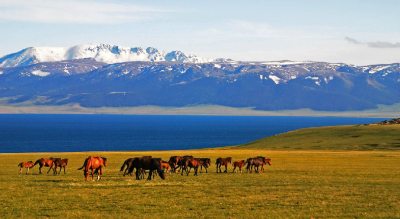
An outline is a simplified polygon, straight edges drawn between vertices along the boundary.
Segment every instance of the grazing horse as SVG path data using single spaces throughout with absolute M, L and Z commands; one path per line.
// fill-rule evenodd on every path
M 169 165 L 170 163 L 171 171 L 176 172 L 176 168 L 177 169 L 179 165 L 178 165 L 183 159 L 183 157 L 179 156 L 171 156 L 169 162 L 168 161 Z
M 34 165 L 33 161 L 28 161 L 30 162 L 21 162 L 18 166 L 20 167 L 20 171 L 19 174 L 23 173 L 22 172 L 23 167 L 24 168 L 28 168 L 27 169 L 26 175 L 27 174 L 29 173 L 29 169 Z
M 184 160 L 183 167 L 186 171 L 188 176 L 190 172 L 190 169 L 188 170 L 187 168 L 194 168 L 195 171 L 194 176 L 197 176 L 198 168 L 202 166 L 203 164 L 203 160 L 194 158 L 187 158 Z M 183 175 L 183 171 L 182 169 L 182 171 L 181 175 Z
M 91 170 L 92 180 L 94 180 L 94 173 L 97 173 L 97 180 L 101 180 L 101 176 L 103 172 L 103 166 L 106 167 L 107 163 L 107 159 L 103 157 L 93 157 L 89 156 L 85 161 L 82 167 L 77 170 L 80 170 L 84 168 L 84 175 L 86 179 L 87 182 L 89 178 L 89 170 Z
M 133 168 L 136 168 L 136 178 L 137 180 L 141 179 L 139 177 L 141 173 L 142 175 L 142 170 L 149 170 L 149 173 L 148 180 L 150 180 L 154 170 L 156 170 L 159 176 L 163 179 L 165 179 L 165 175 L 163 169 L 162 171 L 160 163 L 158 159 L 151 158 L 147 158 L 141 157 L 143 158 L 135 158 L 133 162 L 131 168 L 130 166 L 129 172 L 133 172 Z
M 269 164 L 271 167 L 271 159 L 270 158 L 266 158 L 265 161 L 267 163 L 264 163 L 264 160 L 261 165 L 262 166 L 261 171 L 262 169 L 263 173 L 265 173 L 264 170 L 264 165 Z
M 166 171 L 170 173 L 171 176 L 172 168 L 170 171 L 171 166 L 170 166 L 169 162 L 163 161 L 161 161 L 160 166 L 161 164 L 161 169 L 165 170 L 166 168 Z
M 209 158 L 198 158 L 203 161 L 203 163 L 201 167 L 199 168 L 201 168 L 200 172 L 202 172 L 202 167 L 204 167 L 206 171 L 207 174 L 207 169 L 210 165 L 211 167 L 211 159 Z
M 254 166 L 254 168 L 256 173 L 259 173 L 259 168 L 260 164 L 262 166 L 266 164 L 267 162 L 265 157 L 257 156 L 259 157 L 251 158 L 247 159 L 246 164 L 247 162 L 246 173 L 250 170 L 250 173 L 252 173 L 252 170 Z
M 42 174 L 41 170 L 43 166 L 48 167 L 50 167 L 47 173 L 49 173 L 49 172 L 52 168 L 54 172 L 54 166 L 53 162 L 58 159 L 62 159 L 60 158 L 49 158 L 51 159 L 45 158 L 40 158 L 42 159 L 38 159 L 32 167 L 38 164 L 39 164 L 39 174 Z
M 53 164 L 55 166 L 54 169 L 54 174 L 57 174 L 57 167 L 61 168 L 60 169 L 59 174 L 61 173 L 62 168 L 64 168 L 64 173 L 65 175 L 65 170 L 66 166 L 68 163 L 68 159 L 58 159 L 54 161 Z
M 219 169 L 220 174 L 221 172 L 222 174 L 221 166 L 223 165 L 225 166 L 225 170 L 224 173 L 227 173 L 227 169 L 228 163 L 231 163 L 232 162 L 232 158 L 231 157 L 223 158 L 221 158 L 221 157 L 217 159 L 216 162 L 217 174 Z
M 232 163 L 234 164 L 232 164 L 234 168 L 232 172 L 235 172 L 235 170 L 238 166 L 239 171 L 237 169 L 236 172 L 237 172 L 241 171 L 239 172 L 242 173 L 242 168 L 245 163 L 245 160 L 240 160 L 242 161 L 236 161 Z

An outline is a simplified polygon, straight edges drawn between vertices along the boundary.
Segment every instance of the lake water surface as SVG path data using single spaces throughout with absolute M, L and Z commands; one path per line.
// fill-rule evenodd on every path
M 311 127 L 329 126 L 374 123 L 385 119 L 375 118 L 348 118 L 326 117 L 275 117 L 253 116 L 166 116 L 144 115 L 48 115 L 26 114 L 4 115 L 0 116 L 0 153 L 41 152 L 70 152 L 93 151 L 134 151 L 195 149 L 228 146 L 246 143 L 262 138 L 277 134 L 302 128 Z

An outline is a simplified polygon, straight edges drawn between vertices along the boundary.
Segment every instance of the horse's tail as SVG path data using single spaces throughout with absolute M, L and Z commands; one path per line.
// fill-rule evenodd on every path
M 127 163 L 127 161 L 125 161 L 122 166 L 120 170 L 120 172 L 124 170 L 125 165 L 129 165 Z
M 77 170 L 80 170 L 82 169 L 86 166 L 88 159 L 86 159 L 82 167 Z
M 38 159 L 34 164 L 32 167 L 33 167 L 38 164 L 39 164 L 41 159 Z

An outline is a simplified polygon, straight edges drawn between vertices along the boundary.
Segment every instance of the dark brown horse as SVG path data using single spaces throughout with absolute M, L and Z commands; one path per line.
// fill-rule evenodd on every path
M 126 168 L 124 172 L 123 176 L 127 175 L 127 172 L 132 165 L 133 162 L 135 158 L 128 158 L 123 164 L 121 167 L 120 171 L 123 171 L 126 165 Z M 133 174 L 129 173 L 128 174 L 132 175 Z
M 198 158 L 203 161 L 203 163 L 201 167 L 199 168 L 201 168 L 200 172 L 202 172 L 202 168 L 204 167 L 206 171 L 207 174 L 207 169 L 210 165 L 211 167 L 211 159 L 209 158 Z
M 68 159 L 56 159 L 55 161 L 54 159 L 53 165 L 55 165 L 54 170 L 54 174 L 57 174 L 57 168 L 59 167 L 60 169 L 58 174 L 60 174 L 63 167 L 64 169 L 64 175 L 65 173 L 65 169 L 68 163 Z
M 224 173 L 227 173 L 227 169 L 228 163 L 231 163 L 232 162 L 232 158 L 231 157 L 223 158 L 221 158 L 221 157 L 217 159 L 216 162 L 217 174 L 219 169 L 220 174 L 221 172 L 222 174 L 221 166 L 223 165 L 225 166 L 225 170 Z
M 87 182 L 89 178 L 89 170 L 91 170 L 92 180 L 94 180 L 94 174 L 96 173 L 98 174 L 97 179 L 100 180 L 103 172 L 103 166 L 106 167 L 107 163 L 107 159 L 103 157 L 93 157 L 89 156 L 85 161 L 82 167 L 77 170 L 80 170 L 84 168 L 84 175 L 86 179 Z
M 194 176 L 197 176 L 198 168 L 202 166 L 203 165 L 203 161 L 201 159 L 195 158 L 190 158 L 188 157 L 184 159 L 183 163 L 183 167 L 181 175 L 183 175 L 183 170 L 186 170 L 187 176 L 189 175 L 191 167 L 192 169 L 193 167 L 195 171 Z M 189 167 L 189 171 L 188 169 Z
M 26 175 L 27 174 L 29 173 L 29 169 L 34 165 L 33 161 L 28 161 L 30 162 L 21 162 L 18 166 L 20 167 L 20 171 L 19 175 L 20 174 L 22 173 L 22 169 L 24 168 L 28 168 L 27 169 Z
M 259 173 L 259 166 L 263 166 L 263 165 L 267 164 L 267 161 L 265 157 L 260 156 L 253 158 L 251 158 L 247 159 L 246 164 L 247 162 L 246 173 L 250 170 L 250 173 L 252 173 L 252 170 L 254 166 L 254 168 L 256 173 Z M 268 164 L 271 165 L 270 160 L 269 158 Z
M 233 171 L 234 173 L 235 171 L 235 169 L 238 168 L 240 173 L 242 173 L 242 167 L 244 166 L 245 162 L 245 160 L 240 160 L 242 161 L 236 161 L 232 163 L 234 164 L 232 164 L 234 168 Z
M 171 170 L 171 171 L 176 172 L 177 167 L 178 169 L 178 165 L 183 159 L 183 157 L 179 156 L 171 156 L 168 163 L 170 164 Z
M 133 162 L 131 168 L 130 166 L 129 172 L 132 172 L 134 167 L 135 169 L 136 167 L 136 179 L 139 180 L 142 173 L 142 170 L 149 170 L 149 173 L 148 180 L 151 180 L 152 175 L 154 170 L 156 170 L 159 176 L 163 179 L 165 179 L 165 175 L 163 170 L 161 169 L 161 165 L 158 159 L 152 158 L 147 158 L 143 157 L 141 158 L 135 158 Z
M 41 170 L 43 166 L 48 167 L 50 167 L 47 173 L 49 173 L 49 172 L 52 168 L 54 172 L 54 166 L 53 162 L 58 159 L 62 159 L 60 158 L 40 158 L 42 159 L 38 159 L 32 167 L 38 164 L 39 164 L 39 174 L 42 174 Z

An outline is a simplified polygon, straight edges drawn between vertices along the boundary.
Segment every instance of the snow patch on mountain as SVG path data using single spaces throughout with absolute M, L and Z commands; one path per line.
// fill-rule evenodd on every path
M 377 73 L 375 72 L 381 71 L 392 66 L 388 65 L 386 66 L 378 66 L 374 68 L 370 69 L 369 73 L 372 74 Z
M 36 71 L 32 71 L 31 73 L 38 76 L 44 77 L 50 75 L 50 73 L 48 72 L 44 72 L 40 70 L 34 70 Z
M 269 78 L 273 80 L 275 83 L 275 84 L 279 84 L 281 80 L 282 79 L 277 76 L 273 75 L 269 75 Z

